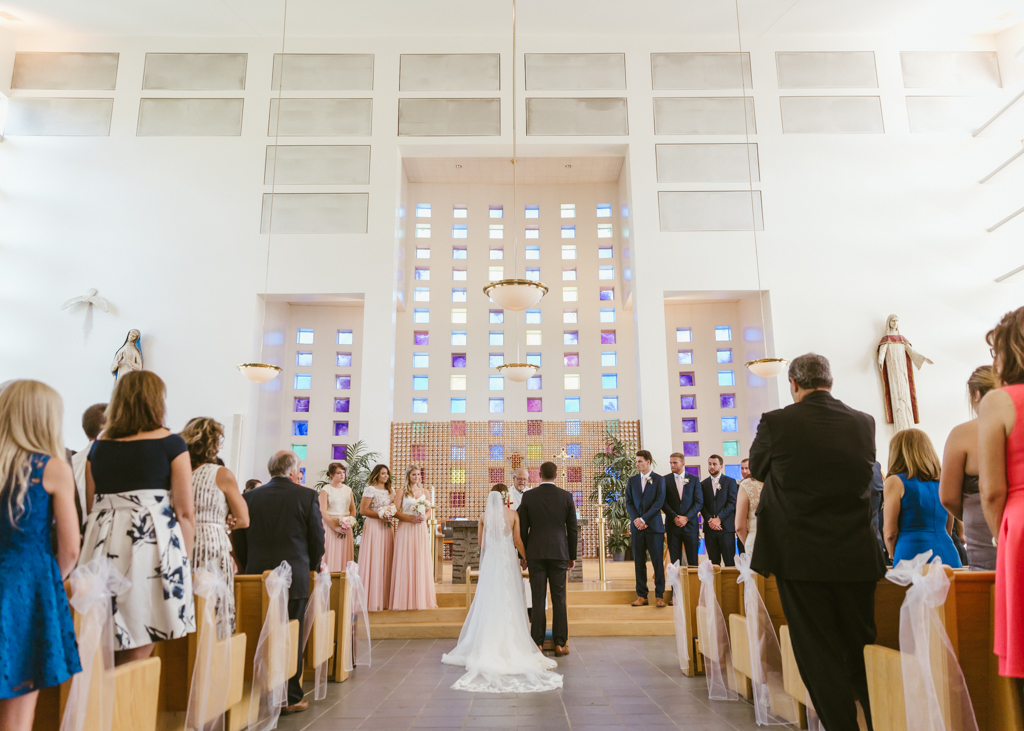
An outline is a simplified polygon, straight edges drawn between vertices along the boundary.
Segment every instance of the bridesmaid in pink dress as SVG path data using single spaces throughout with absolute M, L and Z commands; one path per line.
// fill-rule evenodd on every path
M 380 516 L 381 512 L 394 505 L 395 497 L 389 469 L 386 465 L 378 464 L 372 470 L 361 500 L 360 512 L 365 518 L 361 539 L 358 565 L 361 578 L 367 594 L 367 612 L 382 611 L 389 608 L 389 604 L 394 548 L 394 537 L 393 520 L 385 521 Z
M 429 499 L 429 493 L 422 485 L 422 469 L 416 465 L 410 465 L 405 472 L 404 487 L 396 501 L 398 525 L 395 538 L 394 564 L 390 594 L 390 610 L 412 610 L 437 608 L 430 542 L 429 524 L 430 508 L 423 514 L 415 515 L 413 510 L 417 500 L 421 498 Z
M 985 517 L 997 543 L 995 594 L 995 632 L 994 651 L 999 659 L 999 675 L 1016 679 L 1019 703 L 1024 711 L 1024 307 L 1006 315 L 986 337 L 994 356 L 993 370 L 1004 386 L 985 395 L 979 408 L 979 460 L 980 494 Z
M 353 530 L 345 518 L 356 519 L 356 509 L 351 488 L 344 484 L 347 473 L 347 464 L 343 462 L 331 462 L 326 473 L 330 482 L 322 487 L 319 497 L 320 507 L 325 535 L 325 559 L 329 572 L 342 572 L 354 556 Z

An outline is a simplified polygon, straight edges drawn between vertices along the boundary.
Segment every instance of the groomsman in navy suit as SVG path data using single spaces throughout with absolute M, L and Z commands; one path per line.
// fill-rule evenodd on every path
M 730 567 L 734 566 L 735 546 L 735 534 L 734 519 L 738 488 L 738 483 L 732 478 L 722 473 L 724 461 L 720 455 L 711 455 L 708 462 L 710 477 L 702 481 L 703 497 L 703 505 L 701 511 L 704 521 L 704 537 L 708 557 L 714 565 L 719 565 L 724 558 L 724 565 Z
M 663 509 L 666 527 L 666 538 L 671 563 L 682 560 L 684 547 L 687 566 L 696 566 L 699 545 L 698 524 L 697 517 L 703 505 L 703 490 L 697 478 L 685 472 L 683 454 L 676 452 L 670 456 L 670 473 L 665 476 L 666 494 Z
M 632 522 L 630 527 L 635 568 L 637 600 L 631 606 L 643 606 L 648 604 L 647 565 L 647 554 L 650 553 L 655 575 L 656 607 L 666 607 L 663 597 L 665 583 L 663 557 L 665 529 L 661 513 L 665 499 L 665 484 L 663 478 L 652 471 L 652 454 L 646 450 L 640 450 L 635 454 L 638 473 L 629 478 L 625 501 L 627 512 Z

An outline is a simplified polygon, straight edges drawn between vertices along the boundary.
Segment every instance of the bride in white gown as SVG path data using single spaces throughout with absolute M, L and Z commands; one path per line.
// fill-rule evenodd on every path
M 517 513 L 505 506 L 502 492 L 491 491 L 482 521 L 480 574 L 478 588 L 462 629 L 456 649 L 441 658 L 444 664 L 466 667 L 467 672 L 453 685 L 453 689 L 477 692 L 540 692 L 562 687 L 562 676 L 550 671 L 558 666 L 554 660 L 544 656 L 533 642 L 528 628 L 523 585 L 516 546 L 521 546 Z

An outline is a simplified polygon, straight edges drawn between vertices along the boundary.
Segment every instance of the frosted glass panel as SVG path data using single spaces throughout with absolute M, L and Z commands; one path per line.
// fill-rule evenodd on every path
M 400 91 L 496 91 L 500 89 L 499 54 L 402 54 L 400 64 Z
M 655 134 L 662 135 L 719 135 L 756 133 L 753 97 L 746 97 L 744 105 L 744 97 L 685 97 L 681 98 L 654 98 Z M 744 106 L 747 110 L 744 119 Z
M 372 99 L 285 99 L 280 100 L 280 136 L 367 136 L 371 135 Z M 272 99 L 270 105 L 268 136 L 275 136 L 278 122 L 278 99 Z
M 776 52 L 776 58 L 779 88 L 784 89 L 836 88 L 877 88 L 877 80 L 874 53 L 870 51 L 864 52 Z
M 750 231 L 755 224 L 757 230 L 763 230 L 760 191 L 754 190 L 752 200 L 750 191 L 705 191 L 659 192 L 660 227 L 663 232 L 703 231 Z
M 147 53 L 143 81 L 143 90 L 244 90 L 246 74 L 247 54 L 207 53 Z
M 142 98 L 140 102 L 137 136 L 239 136 L 241 132 L 243 107 L 243 99 L 209 99 Z
M 730 143 L 712 144 L 691 143 L 687 144 L 657 144 L 656 152 L 658 181 L 663 183 L 730 182 L 759 181 L 758 149 L 756 144 L 747 145 Z
M 780 97 L 783 128 L 783 133 L 852 134 L 883 134 L 884 130 L 880 98 L 871 96 L 843 97 L 785 97 Z
M 525 54 L 526 76 L 526 90 L 626 90 L 625 55 L 616 53 L 596 54 L 552 53 L 554 54 Z
M 273 64 L 272 91 L 280 89 L 282 65 L 284 70 L 284 89 L 292 91 L 370 91 L 373 87 L 373 77 L 374 55 L 368 54 L 275 54 Z
M 113 90 L 115 87 L 119 53 L 108 53 L 18 52 L 15 56 L 11 89 L 62 90 Z
M 346 234 L 365 233 L 367 229 L 368 193 L 342 193 L 286 194 L 276 193 L 272 214 L 273 232 L 287 234 Z M 269 233 L 271 225 L 271 194 L 264 194 L 261 233 Z
M 296 184 L 323 185 L 369 184 L 370 146 L 344 146 L 296 145 L 278 146 L 268 145 L 266 151 L 265 184 L 292 185 Z
M 976 87 L 1002 87 L 996 52 L 900 52 L 904 84 L 905 88 Z
M 108 136 L 114 99 L 31 98 L 18 97 L 9 99 L 4 134 L 12 136 Z
M 399 100 L 399 136 L 495 136 L 500 134 L 500 101 L 496 99 L 419 99 L 405 98 Z
M 722 53 L 651 53 L 653 90 L 696 90 L 752 88 L 749 53 L 726 52 Z
M 622 136 L 628 134 L 626 98 L 528 98 L 526 102 L 527 108 L 527 135 L 574 136 Z

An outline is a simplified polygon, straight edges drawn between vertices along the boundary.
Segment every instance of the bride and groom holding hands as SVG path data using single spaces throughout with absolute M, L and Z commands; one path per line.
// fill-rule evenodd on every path
M 456 649 L 442 656 L 442 663 L 466 667 L 466 672 L 452 687 L 456 689 L 477 692 L 538 692 L 562 688 L 562 676 L 552 671 L 558 664 L 543 654 L 542 647 L 546 633 L 546 594 L 550 586 L 552 613 L 552 635 L 558 656 L 569 655 L 566 603 L 567 572 L 575 566 L 578 532 L 575 507 L 571 494 L 556 485 L 557 467 L 550 461 L 540 466 L 541 484 L 524 493 L 518 512 L 506 507 L 504 493 L 498 486 L 489 493 L 486 509 L 479 521 L 480 569 L 478 589 L 463 626 Z M 521 568 L 528 568 L 532 600 L 530 628 L 526 622 Z

